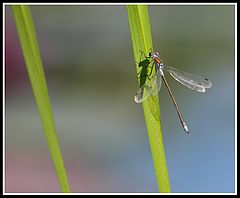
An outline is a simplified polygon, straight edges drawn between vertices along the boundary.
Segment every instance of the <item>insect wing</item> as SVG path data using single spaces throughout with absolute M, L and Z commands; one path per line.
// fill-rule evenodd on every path
M 134 99 L 136 103 L 140 103 L 146 99 L 150 94 L 150 87 L 146 84 L 144 84 L 137 92 L 134 98 Z
M 162 78 L 159 71 L 157 71 L 151 82 L 150 91 L 153 96 L 156 96 L 154 95 L 158 94 L 159 91 L 161 87 L 162 81 L 161 77 Z
M 207 88 L 211 88 L 212 87 L 212 83 L 207 79 L 197 75 L 188 73 L 183 71 L 178 70 L 178 69 L 167 66 L 164 66 L 164 70 L 170 73 L 171 76 L 176 80 L 185 86 L 196 91 L 201 92 L 205 92 L 206 87 Z

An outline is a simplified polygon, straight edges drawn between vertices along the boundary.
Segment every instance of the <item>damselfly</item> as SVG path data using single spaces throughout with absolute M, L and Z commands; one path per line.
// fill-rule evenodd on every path
M 140 103 L 146 99 L 150 94 L 154 96 L 154 95 L 158 94 L 159 91 L 161 87 L 162 81 L 162 79 L 167 88 L 169 94 L 173 102 L 177 112 L 179 118 L 183 128 L 185 132 L 189 133 L 188 127 L 184 121 L 182 116 L 175 99 L 168 84 L 164 75 L 164 71 L 166 71 L 176 80 L 185 86 L 189 88 L 198 92 L 205 92 L 206 88 L 210 88 L 212 87 L 212 83 L 206 78 L 193 74 L 178 70 L 178 69 L 164 65 L 161 59 L 160 60 L 160 56 L 159 52 L 155 51 L 150 51 L 149 56 L 150 57 L 144 57 L 150 59 L 149 64 L 155 64 L 152 66 L 151 73 L 152 73 L 153 66 L 155 65 L 155 74 L 150 80 L 146 80 L 144 84 L 137 92 L 134 98 L 134 99 L 136 103 Z

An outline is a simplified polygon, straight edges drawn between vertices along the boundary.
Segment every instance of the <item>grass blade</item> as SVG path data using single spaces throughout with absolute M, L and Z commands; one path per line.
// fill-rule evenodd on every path
M 170 192 L 170 185 L 166 160 L 165 156 L 164 147 L 162 136 L 160 118 L 160 112 L 159 105 L 158 96 L 150 96 L 146 99 L 142 103 L 147 130 L 154 164 L 158 186 L 160 192 Z M 140 71 L 139 64 L 141 53 L 138 51 L 143 51 L 147 56 L 152 46 L 153 48 L 152 41 L 151 32 L 149 19 L 148 12 L 148 7 L 144 5 L 127 5 L 127 10 L 129 22 L 132 41 L 134 56 L 136 64 L 136 69 L 138 74 Z
M 56 134 L 55 129 L 48 93 L 44 72 L 41 59 L 34 27 L 32 20 L 30 9 L 27 5 L 13 5 L 12 8 L 19 37 L 24 57 L 27 70 L 31 83 L 35 99 L 38 109 L 44 130 L 45 136 L 47 140 L 48 145 L 51 156 L 55 169 L 60 185 L 62 192 L 70 192 L 70 188 L 68 182 L 66 173 Z

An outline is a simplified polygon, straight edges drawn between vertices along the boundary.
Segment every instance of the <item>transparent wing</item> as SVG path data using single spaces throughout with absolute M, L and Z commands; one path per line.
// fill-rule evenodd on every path
M 170 73 L 171 76 L 176 80 L 185 86 L 196 91 L 201 92 L 205 92 L 206 87 L 207 88 L 211 88 L 212 87 L 212 83 L 206 78 L 193 74 L 188 73 L 183 71 L 178 70 L 178 69 L 167 66 L 164 66 L 164 70 Z
M 161 77 L 162 78 L 159 71 L 157 71 L 151 82 L 150 90 L 151 94 L 155 96 L 157 94 L 158 94 L 159 91 L 161 87 L 162 81 Z
M 146 84 L 144 84 L 137 92 L 134 98 L 134 99 L 136 103 L 140 103 L 146 99 L 150 94 L 150 87 Z
M 137 92 L 134 98 L 134 99 L 136 103 L 140 103 L 146 99 L 150 94 L 154 96 L 158 93 L 161 87 L 162 82 L 160 73 L 161 72 L 157 71 L 153 78 L 150 81 L 146 81 L 146 82 Z

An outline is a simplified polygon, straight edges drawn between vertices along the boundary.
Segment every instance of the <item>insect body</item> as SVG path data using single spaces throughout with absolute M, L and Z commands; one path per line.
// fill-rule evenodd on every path
M 188 73 L 169 66 L 165 66 L 160 58 L 160 53 L 156 51 L 152 51 L 149 53 L 149 57 L 145 57 L 147 58 L 151 58 L 151 60 L 155 66 L 155 74 L 151 79 L 150 81 L 146 81 L 144 85 L 138 90 L 134 98 L 134 99 L 136 103 L 140 103 L 146 99 L 150 94 L 154 96 L 155 95 L 159 92 L 160 88 L 161 88 L 162 80 L 166 86 L 169 94 L 173 102 L 179 117 L 180 121 L 185 132 L 189 133 L 188 127 L 184 121 L 182 116 L 175 99 L 168 84 L 164 75 L 164 71 L 166 71 L 176 80 L 185 86 L 189 88 L 198 92 L 205 92 L 207 88 L 211 88 L 212 87 L 212 83 L 206 78 L 193 74 Z

